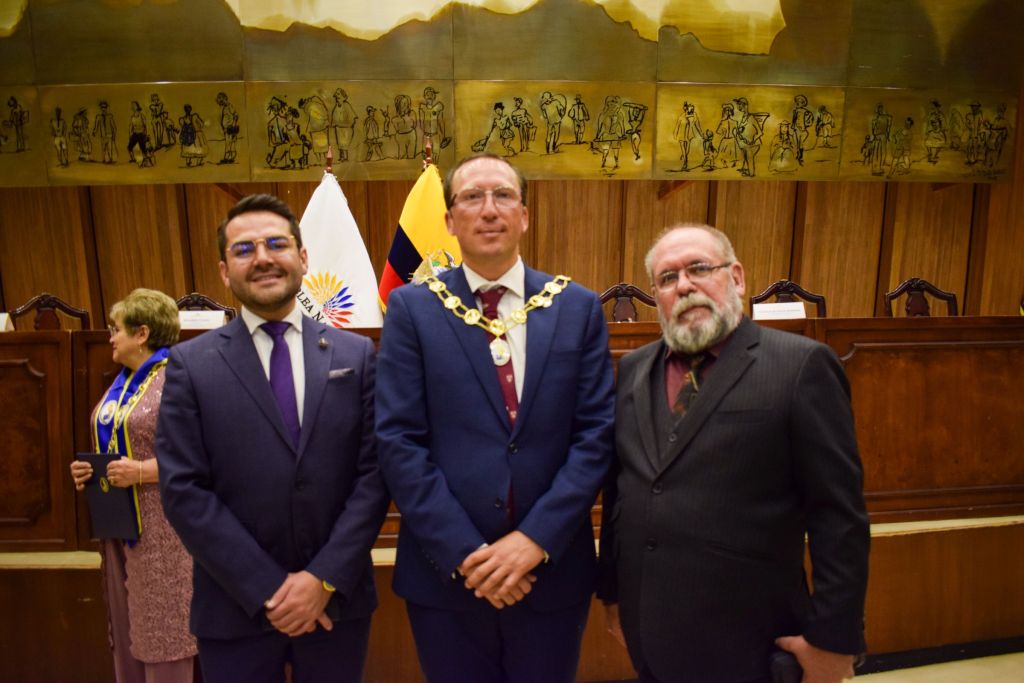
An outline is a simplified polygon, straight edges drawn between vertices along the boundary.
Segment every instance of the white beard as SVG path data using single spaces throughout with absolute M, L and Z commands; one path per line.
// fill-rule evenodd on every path
M 724 339 L 737 327 L 742 317 L 742 302 L 736 292 L 734 283 L 730 280 L 726 306 L 719 307 L 711 298 L 701 292 L 694 292 L 676 301 L 673 307 L 670 318 L 666 319 L 659 308 L 659 320 L 666 345 L 674 352 L 693 354 L 711 348 Z M 706 320 L 689 323 L 678 323 L 679 316 L 688 310 L 698 306 L 707 306 L 711 314 Z

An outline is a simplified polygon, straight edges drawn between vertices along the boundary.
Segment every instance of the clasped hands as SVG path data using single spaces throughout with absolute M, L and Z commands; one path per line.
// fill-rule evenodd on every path
M 322 581 L 309 572 L 304 570 L 296 573 L 289 573 L 284 581 L 274 594 L 264 605 L 267 616 L 272 626 L 282 633 L 292 637 L 313 632 L 319 623 L 327 632 L 333 629 L 333 623 L 324 611 L 331 595 L 323 586 Z
M 140 482 L 139 469 L 141 462 L 123 456 L 119 459 L 109 462 L 106 471 L 106 477 L 110 485 L 121 488 L 127 488 Z M 73 460 L 70 467 L 73 480 L 77 491 L 83 491 L 86 483 L 93 476 L 93 467 L 87 462 L 79 460 Z
M 465 587 L 473 591 L 475 596 L 486 600 L 497 609 L 513 605 L 523 599 L 531 590 L 536 578 L 531 572 L 545 557 L 544 550 L 535 542 L 520 531 L 513 531 L 492 544 L 487 544 L 470 554 L 457 569 L 464 580 Z

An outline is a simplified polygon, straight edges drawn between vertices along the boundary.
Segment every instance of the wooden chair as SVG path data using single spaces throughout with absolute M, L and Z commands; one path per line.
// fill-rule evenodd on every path
M 12 322 L 31 312 L 35 311 L 34 330 L 62 330 L 61 320 L 57 313 L 59 312 L 79 320 L 81 329 L 85 330 L 90 329 L 90 314 L 85 310 L 74 307 L 58 297 L 48 293 L 42 293 L 32 298 L 25 303 L 9 312 Z
M 936 298 L 946 302 L 948 316 L 958 316 L 957 298 L 954 293 L 941 290 L 929 282 L 919 278 L 910 278 L 899 285 L 893 290 L 885 294 L 884 301 L 884 308 L 885 316 L 893 317 L 892 303 L 894 299 L 906 294 L 905 312 L 908 317 L 925 317 L 930 316 L 930 307 L 924 294 L 927 293 Z
M 776 302 L 794 302 L 800 299 L 816 305 L 817 317 L 822 318 L 826 317 L 826 300 L 824 296 L 807 291 L 798 284 L 786 279 L 782 279 L 775 282 L 758 294 L 750 297 L 751 311 L 755 303 L 761 303 L 775 295 Z
M 221 311 L 225 313 L 226 320 L 230 321 L 234 318 L 237 312 L 235 308 L 221 304 L 203 294 L 196 292 L 192 292 L 178 299 L 176 302 L 178 310 L 210 310 Z
M 655 307 L 656 303 L 653 297 L 634 285 L 626 283 L 619 283 L 605 290 L 600 296 L 601 305 L 615 298 L 615 303 L 612 313 L 612 322 L 635 322 L 638 314 L 634 300 L 638 300 L 647 306 Z

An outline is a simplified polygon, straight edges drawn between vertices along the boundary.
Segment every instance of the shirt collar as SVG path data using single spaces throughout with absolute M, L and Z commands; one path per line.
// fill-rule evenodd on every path
M 480 288 L 491 289 L 499 285 L 504 287 L 521 298 L 525 300 L 525 267 L 521 257 L 517 257 L 515 264 L 496 280 L 488 280 L 474 271 L 465 262 L 462 266 L 470 290 L 475 294 Z
M 241 316 L 251 335 L 264 323 L 268 320 L 261 317 L 244 306 L 241 308 Z M 288 322 L 297 330 L 301 332 L 303 313 L 297 304 L 282 320 Z

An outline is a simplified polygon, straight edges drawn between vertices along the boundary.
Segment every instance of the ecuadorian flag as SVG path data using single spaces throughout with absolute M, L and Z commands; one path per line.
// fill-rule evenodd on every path
M 388 296 L 392 290 L 411 281 L 413 274 L 426 259 L 437 260 L 446 252 L 453 257 L 455 264 L 461 263 L 461 251 L 455 238 L 448 233 L 444 218 L 446 212 L 441 177 L 436 166 L 432 164 L 425 168 L 406 199 L 378 288 L 378 293 L 381 309 L 386 312 Z

